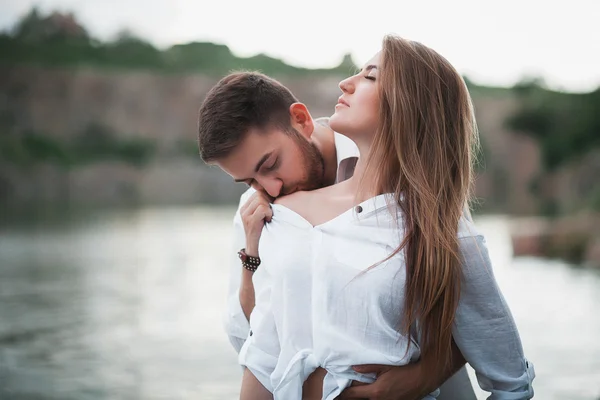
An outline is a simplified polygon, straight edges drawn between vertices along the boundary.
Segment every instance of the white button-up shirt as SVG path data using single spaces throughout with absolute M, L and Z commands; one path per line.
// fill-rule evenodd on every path
M 253 193 L 254 189 L 249 189 L 241 197 L 238 209 L 233 220 L 233 236 L 230 260 L 230 279 L 227 297 L 227 308 L 224 317 L 225 330 L 234 349 L 239 352 L 247 338 L 250 330 L 250 326 L 241 307 L 239 299 L 240 280 L 243 268 L 237 256 L 237 251 L 245 246 L 245 234 L 239 210 Z M 335 132 L 335 142 L 338 168 L 336 182 L 340 182 L 346 179 L 351 175 L 359 153 L 354 143 L 349 138 Z M 475 396 L 465 369 L 463 369 L 443 385 L 439 399 L 454 399 L 475 400 Z M 478 371 L 486 369 L 487 361 L 495 362 L 496 356 L 492 349 L 475 354 L 475 358 L 471 365 Z M 253 278 L 253 283 L 257 302 L 261 302 L 261 296 L 270 295 L 268 291 L 268 282 L 263 281 L 263 276 L 259 274 Z M 471 254 L 466 247 L 462 253 L 470 262 L 465 263 L 465 267 L 471 266 L 476 269 L 483 267 L 480 260 L 475 258 L 479 256 L 478 250 Z M 487 293 L 472 292 L 474 296 L 480 296 L 481 305 L 484 309 L 498 304 L 498 299 L 486 298 Z M 470 312 L 461 313 L 462 309 L 458 309 L 456 319 L 466 321 L 471 324 L 476 324 L 479 320 L 475 318 L 469 319 Z M 463 348 L 459 345 L 460 350 L 469 362 L 472 358 L 468 355 L 480 352 L 479 347 Z M 491 269 L 487 252 L 482 252 L 485 258 L 483 268 L 490 273 Z M 479 327 L 473 326 L 473 332 L 465 334 L 464 344 L 468 342 L 469 337 L 476 338 L 475 334 Z M 260 311 L 252 313 L 258 318 Z M 479 308 L 475 307 L 472 312 L 479 312 Z M 484 360 L 478 364 L 477 358 Z M 477 238 L 478 243 L 484 238 Z M 462 335 L 457 330 L 455 334 Z
M 237 252 L 246 246 L 245 239 L 245 234 L 239 210 L 246 202 L 251 195 L 255 192 L 251 187 L 241 196 L 237 212 L 234 217 L 233 226 L 233 235 L 232 248 L 230 252 L 230 278 L 227 299 L 227 309 L 224 320 L 225 329 L 231 343 L 237 352 L 239 352 L 247 337 L 250 329 L 249 323 L 241 307 L 239 299 L 239 291 L 241 283 L 242 266 L 238 257 Z M 337 162 L 337 176 L 336 183 L 347 179 L 348 175 L 352 174 L 359 152 L 355 144 L 350 139 L 336 132 L 334 134 Z M 253 278 L 255 291 L 255 295 L 262 290 L 263 283 L 260 277 Z
M 403 235 L 401 214 L 387 195 L 379 195 L 323 224 L 314 227 L 298 214 L 282 205 L 273 205 L 274 217 L 263 229 L 259 251 L 264 262 L 254 276 L 256 281 L 265 283 L 257 293 L 255 307 L 250 320 L 251 332 L 240 353 L 240 362 L 251 370 L 266 388 L 273 392 L 275 399 L 288 400 L 301 399 L 303 381 L 318 367 L 326 368 L 322 399 L 332 400 L 354 380 L 372 383 L 375 377 L 358 374 L 351 369 L 351 365 L 370 364 L 403 365 L 419 358 L 419 347 L 415 338 L 400 335 L 398 331 L 404 298 L 405 268 L 403 252 L 380 264 L 401 242 Z M 527 399 L 533 395 L 531 384 L 534 375 L 531 365 L 525 360 L 516 326 L 494 279 L 484 242 L 471 221 L 462 218 L 458 231 L 464 261 L 462 289 L 453 334 L 454 338 L 465 357 L 477 371 L 480 387 L 493 393 L 495 399 Z M 425 398 L 433 399 L 437 392 Z

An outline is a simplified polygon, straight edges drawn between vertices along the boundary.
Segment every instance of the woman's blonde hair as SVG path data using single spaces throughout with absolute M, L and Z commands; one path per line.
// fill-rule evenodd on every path
M 478 138 L 472 103 L 464 80 L 449 62 L 435 51 L 419 43 L 392 36 L 386 36 L 383 41 L 379 71 L 380 121 L 366 165 L 365 177 L 369 176 L 369 182 L 364 181 L 361 188 L 378 193 L 393 193 L 403 215 L 405 234 L 404 240 L 395 252 L 405 251 L 406 265 L 405 305 L 400 329 L 404 333 L 417 332 L 421 351 L 421 361 L 428 371 L 445 368 L 451 360 L 452 327 L 460 295 L 461 263 L 457 233 L 460 218 L 468 208 L 472 188 L 474 156 Z

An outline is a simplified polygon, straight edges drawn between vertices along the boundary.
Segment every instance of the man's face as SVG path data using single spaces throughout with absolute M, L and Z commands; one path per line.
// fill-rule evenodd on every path
M 230 175 L 237 182 L 243 182 L 257 190 L 266 192 L 270 196 L 274 198 L 292 193 L 301 190 L 314 190 L 323 186 L 324 163 L 321 153 L 314 144 L 298 132 L 286 133 L 277 128 L 270 128 L 267 132 L 252 129 L 248 132 L 243 140 L 228 156 L 218 160 L 214 163 Z

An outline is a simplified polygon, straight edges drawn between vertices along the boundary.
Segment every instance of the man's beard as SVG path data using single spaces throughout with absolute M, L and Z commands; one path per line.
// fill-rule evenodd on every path
M 294 139 L 302 156 L 302 168 L 305 173 L 304 178 L 300 181 L 283 188 L 282 193 L 284 195 L 290 194 L 296 191 L 307 191 L 319 189 L 324 186 L 324 179 L 325 163 L 322 155 L 320 151 L 314 143 L 308 141 L 298 132 Z

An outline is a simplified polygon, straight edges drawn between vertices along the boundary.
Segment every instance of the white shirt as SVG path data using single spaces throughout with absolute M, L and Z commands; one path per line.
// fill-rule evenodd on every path
M 241 307 L 239 299 L 239 291 L 241 283 L 242 266 L 238 257 L 237 252 L 246 246 L 245 239 L 245 234 L 239 209 L 245 204 L 248 199 L 256 190 L 250 188 L 241 196 L 237 212 L 234 217 L 233 236 L 232 247 L 230 253 L 230 278 L 227 302 L 227 310 L 224 319 L 224 325 L 230 341 L 237 352 L 239 352 L 248 335 L 250 328 L 249 323 Z M 354 167 L 355 161 L 359 155 L 358 147 L 347 137 L 334 131 L 334 137 L 336 150 L 337 164 L 338 168 L 336 182 L 345 180 L 350 171 Z M 263 283 L 260 277 L 253 279 L 255 293 L 257 297 L 263 287 Z
M 317 367 L 326 368 L 322 399 L 332 400 L 354 380 L 372 383 L 375 377 L 361 375 L 351 369 L 351 365 L 370 364 L 403 365 L 419 358 L 419 346 L 413 338 L 398 334 L 404 296 L 405 270 L 403 252 L 374 267 L 370 267 L 385 259 L 401 243 L 403 232 L 399 210 L 387 206 L 385 194 L 361 203 L 361 212 L 352 209 L 325 223 L 314 227 L 294 211 L 280 205 L 274 205 L 274 219 L 263 230 L 259 249 L 263 263 L 254 278 L 270 284 L 256 297 L 256 305 L 250 320 L 251 332 L 240 353 L 240 363 L 248 367 L 262 384 L 273 393 L 276 400 L 301 400 L 302 384 Z M 533 371 L 523 356 L 518 332 L 483 256 L 486 250 L 472 222 L 462 219 L 458 232 L 465 261 L 477 251 L 480 261 L 464 268 L 464 279 L 454 333 L 459 348 L 470 347 L 465 356 L 476 368 L 481 388 L 494 392 L 494 398 L 526 399 L 532 397 L 531 382 Z M 426 399 L 433 399 L 438 393 L 434 393 Z M 476 294 L 487 296 L 484 301 Z
M 249 333 L 250 326 L 244 314 L 239 301 L 240 280 L 242 273 L 242 267 L 236 252 L 245 246 L 245 234 L 239 210 L 253 193 L 254 189 L 248 189 L 240 198 L 239 206 L 234 219 L 232 247 L 230 253 L 230 279 L 227 300 L 227 310 L 224 316 L 224 325 L 230 341 L 236 352 L 240 351 Z M 334 133 L 338 169 L 335 182 L 341 182 L 351 176 L 359 154 L 357 147 L 351 140 L 340 134 Z M 456 374 L 443 384 L 439 400 L 453 400 L 459 398 L 463 400 L 476 400 L 465 366 Z M 256 299 L 267 294 L 264 290 L 267 286 L 265 282 L 262 282 L 260 275 L 253 278 Z

